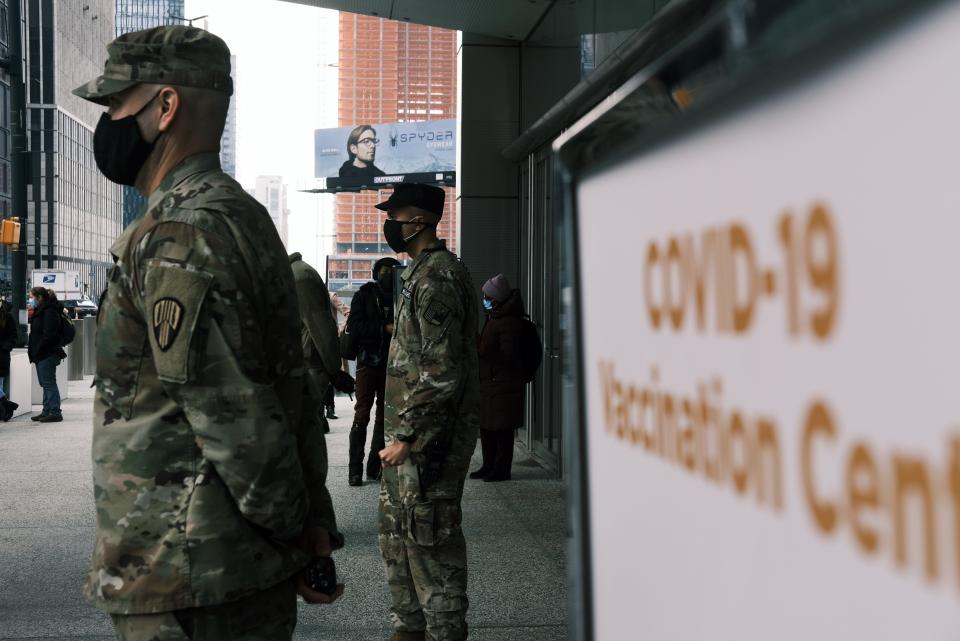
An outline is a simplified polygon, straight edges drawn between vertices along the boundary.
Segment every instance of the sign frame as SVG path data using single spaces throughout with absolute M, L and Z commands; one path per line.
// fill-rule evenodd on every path
M 727 64 L 737 58 L 764 29 L 753 32 L 749 17 L 754 3 L 749 0 L 730 0 L 721 3 L 689 36 L 620 86 L 554 141 L 553 150 L 561 176 L 566 269 L 571 296 L 564 311 L 570 330 L 564 340 L 566 386 L 575 393 L 565 397 L 563 432 L 565 443 L 564 472 L 567 482 L 569 604 L 571 641 L 592 641 L 598 638 L 595 633 L 593 570 L 591 559 L 590 482 L 586 377 L 584 369 L 583 302 L 581 250 L 577 233 L 581 215 L 576 197 L 581 184 L 589 178 L 719 124 L 747 108 L 815 79 L 831 68 L 939 6 L 947 4 L 948 0 L 858 0 L 858 12 L 821 15 L 821 23 L 800 25 L 807 29 L 790 46 L 765 53 L 725 77 L 721 88 L 704 96 L 693 109 L 651 120 L 639 128 L 635 125 L 636 110 L 629 107 L 657 76 L 673 66 L 702 54 L 704 41 L 719 37 L 729 45 Z M 793 6 L 815 4 L 799 0 Z

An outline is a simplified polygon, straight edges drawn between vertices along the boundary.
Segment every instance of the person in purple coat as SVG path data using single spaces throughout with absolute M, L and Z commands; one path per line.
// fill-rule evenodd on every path
M 492 482 L 510 480 L 514 448 L 515 430 L 523 425 L 525 401 L 525 386 L 521 343 L 523 330 L 524 304 L 520 291 L 512 287 L 504 275 L 498 274 L 486 282 L 482 288 L 486 320 L 478 341 L 481 397 L 480 432 L 482 455 L 482 467 L 470 474 L 471 478 Z

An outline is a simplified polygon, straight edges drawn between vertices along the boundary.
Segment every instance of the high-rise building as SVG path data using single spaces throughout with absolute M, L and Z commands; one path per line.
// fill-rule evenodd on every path
M 284 244 L 287 245 L 288 239 L 288 227 L 289 211 L 287 203 L 287 187 L 280 176 L 257 176 L 254 196 L 268 211 Z
M 124 33 L 146 29 L 166 24 L 182 24 L 185 8 L 184 9 L 185 0 L 116 0 L 116 31 L 117 35 Z
M 339 40 L 339 127 L 378 123 L 426 121 L 455 118 L 457 110 L 456 31 L 341 12 Z M 354 290 L 371 279 L 372 263 L 381 256 L 394 255 L 382 237 L 383 214 L 373 206 L 386 198 L 389 190 L 339 194 L 335 197 L 335 253 L 328 259 L 328 284 L 331 291 Z M 454 189 L 447 188 L 446 205 L 438 233 L 454 251 L 458 246 Z
M 18 215 L 12 211 L 11 190 L 11 160 L 10 156 L 11 144 L 10 119 L 10 76 L 7 70 L 0 68 L 0 219 Z M 12 256 L 7 246 L 0 246 L 0 296 L 8 296 L 11 290 L 12 266 Z M 9 54 L 8 30 L 5 25 L 0 30 L 0 57 L 6 59 Z M 0 18 L 6 23 L 9 0 L 0 0 Z
M 108 269 L 112 266 L 109 249 L 122 230 L 121 188 L 106 180 L 97 169 L 93 155 L 93 130 L 104 108 L 73 96 L 72 89 L 102 73 L 107 44 L 114 38 L 114 0 L 85 0 L 81 2 L 31 2 L 26 23 L 26 71 L 27 129 L 29 166 L 28 217 L 25 238 L 28 269 L 51 268 L 78 271 L 83 282 L 95 297 L 105 288 Z
M 181 24 L 185 13 L 184 0 L 116 0 L 116 9 L 115 20 L 117 36 L 125 33 L 147 29 L 169 24 Z M 141 213 L 147 200 L 133 187 L 123 187 L 123 226 L 127 225 Z
M 238 91 L 237 76 L 237 56 L 231 55 L 231 76 L 233 80 L 234 91 L 231 96 L 224 131 L 221 140 L 221 164 L 223 171 L 232 177 L 236 178 L 236 145 L 237 129 L 236 100 Z

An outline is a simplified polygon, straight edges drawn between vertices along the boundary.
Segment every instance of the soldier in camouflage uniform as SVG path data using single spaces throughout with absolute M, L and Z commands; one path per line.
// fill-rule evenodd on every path
M 322 403 L 340 371 L 341 361 L 339 347 L 338 332 L 331 301 L 326 285 L 318 272 L 303 260 L 301 253 L 294 253 L 289 257 L 295 281 L 302 324 L 301 341 L 304 353 L 308 386 L 311 395 L 322 410 Z M 318 411 L 319 419 L 324 427 L 323 431 L 328 433 L 329 429 L 323 411 Z
M 117 183 L 134 185 L 148 197 L 145 213 L 131 224 L 111 249 L 115 262 L 99 313 L 93 459 L 97 530 L 85 595 L 110 614 L 121 638 L 129 641 L 203 639 L 290 639 L 295 624 L 297 591 L 309 602 L 330 602 L 332 598 L 307 589 L 300 572 L 313 556 L 325 556 L 341 542 L 325 481 L 327 469 L 324 439 L 304 387 L 304 365 L 294 281 L 286 254 L 267 212 L 220 169 L 218 150 L 232 87 L 229 48 L 218 38 L 200 29 L 176 26 L 125 34 L 109 45 L 104 75 L 73 91 L 79 96 L 108 107 L 94 134 L 95 159 L 102 172 Z
M 379 517 L 379 541 L 392 598 L 392 612 L 395 631 L 391 641 L 461 641 L 467 638 L 465 615 L 468 608 L 466 543 L 461 528 L 461 499 L 468 465 L 477 442 L 479 421 L 479 383 L 476 345 L 478 310 L 473 286 L 465 266 L 437 239 L 435 229 L 443 210 L 444 190 L 426 185 L 401 185 L 379 208 L 389 213 L 383 231 L 393 251 L 409 253 L 415 260 L 401 274 L 402 287 L 395 316 L 394 336 L 389 353 L 385 402 L 385 449 L 380 452 L 383 465 Z

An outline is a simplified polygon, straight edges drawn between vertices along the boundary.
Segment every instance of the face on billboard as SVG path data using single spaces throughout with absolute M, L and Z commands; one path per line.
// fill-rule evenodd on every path
M 360 137 L 355 145 L 351 145 L 350 149 L 355 157 L 355 162 L 360 161 L 364 166 L 374 162 L 376 154 L 376 146 L 379 141 L 376 137 L 375 131 L 371 129 L 367 129 L 362 132 Z

